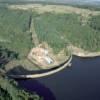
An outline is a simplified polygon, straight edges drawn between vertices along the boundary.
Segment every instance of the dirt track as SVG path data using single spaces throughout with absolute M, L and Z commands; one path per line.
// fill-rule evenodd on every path
M 90 14 L 95 15 L 100 14 L 100 11 L 93 11 L 86 9 L 79 8 L 70 6 L 58 5 L 49 5 L 35 4 L 28 4 L 24 5 L 11 5 L 7 7 L 10 9 L 15 9 L 26 10 L 30 10 L 30 9 L 34 11 L 37 11 L 39 13 L 51 12 L 60 13 L 72 13 L 81 14 L 82 16 L 86 16 L 87 15 L 88 16 Z
M 31 19 L 30 31 L 32 34 L 32 42 L 33 42 L 35 46 L 39 45 L 39 41 L 35 30 L 34 25 L 33 19 Z

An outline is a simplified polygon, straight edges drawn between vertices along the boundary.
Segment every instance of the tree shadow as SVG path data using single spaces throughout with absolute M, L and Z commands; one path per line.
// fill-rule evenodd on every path
M 19 58 L 19 54 L 14 51 L 12 51 L 8 49 L 1 46 L 0 47 L 0 74 L 4 75 L 5 73 L 5 65 L 11 61 L 13 59 L 18 59 Z
M 35 74 L 39 74 L 51 71 L 55 70 L 64 65 L 64 64 L 68 61 L 64 62 L 61 64 L 53 68 L 49 69 L 45 69 L 37 70 L 33 70 L 31 71 L 26 69 L 22 66 L 21 65 L 15 66 L 15 67 L 11 69 L 6 72 L 7 75 L 24 75 Z
M 6 72 L 6 75 L 23 75 L 32 74 L 33 71 L 29 71 L 22 66 L 20 64 L 19 66 L 15 66 L 15 67 L 11 69 Z
M 44 98 L 44 100 L 56 100 L 55 96 L 54 95 L 49 88 L 48 88 L 42 84 L 38 81 L 33 79 L 16 79 L 16 81 L 20 84 L 18 85 L 22 88 L 26 88 L 25 89 L 30 92 L 34 92 L 34 91 L 38 94 Z M 39 71 L 29 71 L 24 68 L 21 66 L 17 66 L 7 72 L 6 73 L 8 76 L 12 74 L 13 76 L 13 74 L 16 75 L 24 75 L 36 73 L 38 72 L 39 74 Z M 41 74 L 41 71 L 40 72 Z
M 42 84 L 38 81 L 33 79 L 28 79 L 30 80 L 16 80 L 19 84 L 20 87 L 25 89 L 26 90 L 30 92 L 34 92 L 34 91 L 38 94 L 43 97 L 43 100 L 56 100 L 55 96 L 54 95 L 49 88 L 48 88 Z
M 57 68 L 46 69 L 40 70 L 33 70 L 31 71 L 24 68 L 23 66 L 19 65 L 17 66 L 15 66 L 15 67 L 11 69 L 6 72 L 7 75 L 24 75 L 35 74 L 39 74 L 51 71 L 57 69 Z

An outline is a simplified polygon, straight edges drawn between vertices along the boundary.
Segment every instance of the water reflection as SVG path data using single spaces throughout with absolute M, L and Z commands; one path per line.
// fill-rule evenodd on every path
M 91 59 L 89 58 L 85 59 L 77 57 L 74 56 L 72 62 L 72 66 L 71 68 L 67 68 L 63 70 L 62 71 L 57 73 L 50 76 L 45 77 L 41 78 L 37 78 L 36 80 L 26 80 L 19 81 L 22 87 L 28 88 L 31 91 L 36 91 L 41 95 L 45 97 L 45 100 L 78 100 L 100 100 L 100 57 L 93 58 Z
M 54 95 L 51 90 L 39 82 L 40 81 L 34 80 L 16 80 L 18 81 L 20 86 L 23 88 L 27 89 L 27 90 L 32 92 L 33 91 L 34 91 L 38 94 L 44 98 L 44 100 L 56 100 L 55 96 Z

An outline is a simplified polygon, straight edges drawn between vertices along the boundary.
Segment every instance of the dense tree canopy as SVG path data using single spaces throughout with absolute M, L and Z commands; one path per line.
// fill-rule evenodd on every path
M 100 15 L 96 15 L 98 16 L 92 16 L 92 18 L 90 18 L 90 24 L 89 22 L 90 26 L 91 27 L 96 30 L 99 31 L 100 31 Z
M 18 53 L 17 53 L 13 51 L 11 51 L 5 48 L 1 47 L 0 48 L 0 67 L 4 67 L 5 63 L 6 64 L 13 59 L 18 59 Z
M 30 17 L 30 13 L 26 11 L 27 12 L 23 11 L 19 11 L 15 10 L 15 11 L 2 8 L 1 10 L 0 8 L 0 45 L 1 45 L 6 48 L 11 49 L 9 50 L 15 51 L 19 53 L 19 57 L 21 58 L 26 56 L 28 53 L 31 47 L 32 47 L 31 34 L 29 31 L 29 25 Z
M 58 51 L 64 48 L 64 44 L 69 41 L 71 43 L 75 46 L 76 46 L 85 50 L 94 52 L 95 51 L 100 51 L 100 20 L 100 15 L 95 15 L 94 17 L 90 16 L 89 22 L 88 19 L 84 18 L 80 15 L 76 14 L 63 14 L 47 13 L 43 13 L 45 14 L 41 14 L 34 18 L 34 20 L 36 32 L 40 41 L 46 41 L 54 50 Z M 91 24 L 88 24 L 89 23 Z
M 17 83 L 13 80 L 8 80 L 6 77 L 6 79 L 0 75 L 0 100 L 42 100 L 44 99 L 40 97 L 35 93 L 30 94 L 30 93 L 23 91 L 25 90 L 20 89 L 17 87 Z

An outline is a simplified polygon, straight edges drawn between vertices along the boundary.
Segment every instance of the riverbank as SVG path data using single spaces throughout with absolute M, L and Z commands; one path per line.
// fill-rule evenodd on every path
M 67 48 L 71 49 L 72 55 L 79 56 L 77 57 L 87 58 L 96 57 L 100 56 L 100 52 L 92 52 L 86 51 L 82 49 L 72 45 L 71 45 Z

